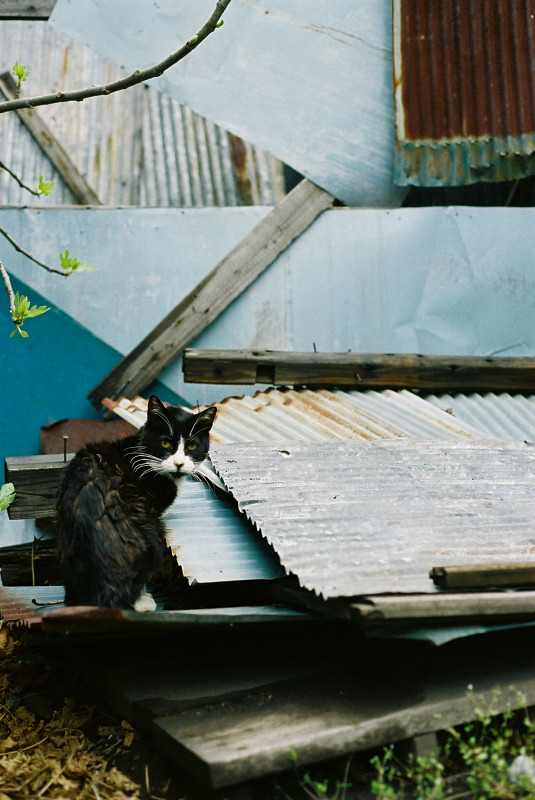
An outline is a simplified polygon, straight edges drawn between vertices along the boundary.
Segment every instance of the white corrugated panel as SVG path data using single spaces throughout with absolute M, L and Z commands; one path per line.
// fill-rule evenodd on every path
M 103 97 L 92 98 L 79 103 L 65 103 L 39 107 L 39 113 L 104 205 L 127 205 L 196 207 L 200 206 L 273 205 L 284 195 L 282 165 L 269 154 L 251 146 L 156 90 L 157 80 Z M 120 67 L 110 63 L 89 48 L 76 44 L 44 21 L 0 21 L 1 71 L 10 71 L 16 60 L 30 70 L 30 75 L 22 90 L 28 96 L 105 84 L 125 76 Z M 14 112 L 0 115 L 0 159 L 28 185 L 35 189 L 40 174 L 56 183 L 51 196 L 37 198 L 25 191 L 4 171 L 0 171 L 0 203 L 48 206 L 71 204 L 76 200 Z
M 512 395 L 505 393 L 500 394 L 488 393 L 483 395 L 479 394 L 434 395 L 427 396 L 426 401 L 443 411 L 447 411 L 459 423 L 477 426 L 487 436 L 493 436 L 515 441 L 535 441 L 535 396 Z

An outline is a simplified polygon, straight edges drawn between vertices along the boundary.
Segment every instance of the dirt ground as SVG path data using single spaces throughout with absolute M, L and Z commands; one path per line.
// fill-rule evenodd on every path
M 69 667 L 48 648 L 29 646 L 16 634 L 0 627 L 0 800 L 27 800 L 37 798 L 56 800 L 298 800 L 312 796 L 304 791 L 296 775 L 282 775 L 214 793 L 194 783 L 162 754 L 138 731 L 108 708 L 87 684 L 69 672 Z M 345 799 L 372 797 L 366 793 L 348 791 Z M 333 775 L 343 777 L 344 763 L 332 766 Z

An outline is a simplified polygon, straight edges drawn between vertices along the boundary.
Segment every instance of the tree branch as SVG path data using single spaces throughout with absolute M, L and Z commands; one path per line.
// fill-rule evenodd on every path
M 5 288 L 7 292 L 9 299 L 10 308 L 10 312 L 12 316 L 15 312 L 15 295 L 12 286 L 10 278 L 2 262 L 0 260 L 0 273 L 2 276 Z
M 208 21 L 202 27 L 197 34 L 193 36 L 178 50 L 153 66 L 142 70 L 136 70 L 130 75 L 105 85 L 89 87 L 82 90 L 67 92 L 60 92 L 48 95 L 10 100 L 0 103 L 0 113 L 18 109 L 30 108 L 62 102 L 79 101 L 96 96 L 108 95 L 117 91 L 123 90 L 161 75 L 189 54 L 221 24 L 220 20 L 231 0 L 218 0 L 215 9 Z
M 41 192 L 38 191 L 28 186 L 8 167 L 0 160 L 0 169 L 4 170 L 17 182 L 19 186 L 35 196 L 40 196 Z
M 67 278 L 70 273 L 64 270 L 60 270 L 52 267 L 34 257 L 34 256 L 20 246 L 8 233 L 3 227 L 0 227 L 0 234 L 4 236 L 17 251 L 41 267 L 49 272 L 60 275 Z

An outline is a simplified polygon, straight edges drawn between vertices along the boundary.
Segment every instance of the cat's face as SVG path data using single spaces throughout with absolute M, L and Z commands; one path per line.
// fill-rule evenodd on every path
M 207 456 L 209 449 L 209 433 L 217 411 L 214 406 L 196 414 L 182 407 L 165 407 L 157 397 L 151 396 L 149 400 L 147 421 L 141 432 L 140 443 L 136 454 L 131 460 L 134 468 L 140 477 L 148 472 L 166 474 L 175 479 L 179 479 L 187 475 L 195 475 L 196 468 Z

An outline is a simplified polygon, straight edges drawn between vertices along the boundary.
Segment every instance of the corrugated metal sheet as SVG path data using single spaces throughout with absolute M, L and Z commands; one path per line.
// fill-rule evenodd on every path
M 482 436 L 477 428 L 462 422 L 408 391 L 361 392 L 293 390 L 269 389 L 250 397 L 228 398 L 217 404 L 218 412 L 212 431 L 212 442 L 219 443 L 300 441 L 313 442 L 355 439 L 366 440 L 417 437 L 468 439 Z M 205 485 L 188 480 L 167 515 L 168 541 L 188 581 L 194 583 L 273 579 L 285 574 L 277 555 L 238 512 L 233 504 L 226 504 Z M 105 402 L 119 416 L 139 428 L 146 419 L 147 400 L 139 398 Z
M 453 415 L 459 422 L 478 427 L 487 436 L 493 436 L 513 441 L 535 441 L 535 396 L 511 395 L 506 393 L 497 395 L 492 393 L 483 395 L 479 394 L 434 395 L 430 395 L 425 398 L 427 402 Z
M 396 207 L 402 203 L 406 191 L 393 184 L 393 103 L 391 77 L 392 18 L 389 0 L 353 3 L 346 0 L 267 0 L 262 3 L 234 0 L 225 12 L 225 24 L 194 55 L 160 77 L 162 90 L 199 113 L 270 152 L 350 206 Z M 209 19 L 215 4 L 210 0 L 177 3 L 172 0 L 159 0 L 148 14 L 145 0 L 77 0 L 58 0 L 51 18 L 52 24 L 132 71 L 141 63 L 153 63 L 162 57 L 163 42 L 170 53 L 176 46 L 176 37 L 183 41 Z
M 273 205 L 284 193 L 282 165 L 269 154 L 245 142 L 158 92 L 154 82 L 105 97 L 90 99 L 83 102 L 41 107 L 39 112 L 104 205 L 195 206 Z M 0 50 L 2 54 L 2 71 L 10 69 L 17 60 L 31 71 L 23 90 L 26 95 L 38 95 L 56 90 L 108 83 L 124 75 L 120 67 L 109 63 L 87 47 L 72 44 L 71 40 L 44 22 L 4 21 L 0 23 Z M 0 171 L 0 199 L 3 204 L 50 205 L 73 204 L 73 197 L 15 114 L 0 115 L 0 158 L 28 185 L 35 187 L 40 175 L 55 181 L 55 189 L 49 197 L 36 198 L 23 190 L 4 171 Z
M 535 172 L 535 101 L 533 65 L 535 57 L 535 0 L 460 0 L 428 3 L 424 0 L 394 0 L 394 72 L 396 135 L 395 179 L 398 184 L 427 186 L 468 184 L 479 181 L 501 181 L 522 178 Z
M 276 550 L 286 571 L 297 575 L 300 585 L 326 598 L 397 592 L 419 593 L 436 591 L 428 573 L 433 566 L 444 565 L 533 561 L 535 550 L 535 453 L 533 446 L 489 440 L 474 442 L 415 440 L 402 439 L 371 442 L 282 443 L 278 446 L 259 444 L 214 445 L 211 461 L 245 513 Z
M 237 513 L 235 506 L 216 496 L 208 486 L 193 480 L 186 480 L 179 496 L 166 515 L 167 541 L 190 584 L 253 580 L 268 580 L 282 577 L 284 573 L 277 556 L 267 543 L 252 530 L 245 518 Z
M 212 430 L 212 441 L 218 443 L 243 442 L 279 442 L 283 439 L 307 441 L 362 439 L 368 440 L 407 437 L 432 438 L 469 438 L 485 436 L 485 432 L 473 422 L 468 423 L 407 390 L 364 391 L 322 390 L 272 388 L 256 393 L 252 396 L 230 397 L 212 404 L 219 409 Z M 137 427 L 141 427 L 146 418 L 147 400 L 137 397 L 132 400 L 122 397 L 119 401 L 105 400 L 104 404 L 119 416 Z

